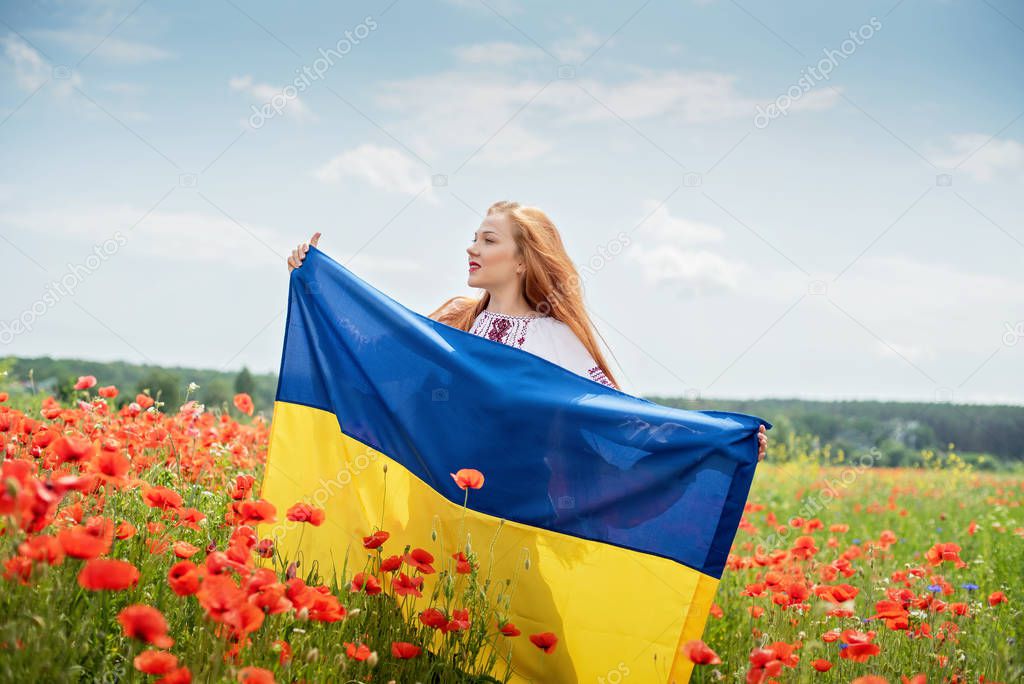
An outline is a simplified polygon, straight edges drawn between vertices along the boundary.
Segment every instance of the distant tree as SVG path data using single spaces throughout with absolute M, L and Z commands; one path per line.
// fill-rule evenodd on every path
M 235 393 L 245 393 L 251 396 L 253 395 L 255 388 L 255 383 L 252 375 L 245 365 L 237 375 L 235 379 Z
M 200 392 L 201 401 L 210 409 L 217 407 L 221 407 L 224 403 L 231 405 L 233 396 L 231 384 L 228 378 L 218 377 L 205 383 Z
M 178 375 L 163 369 L 156 368 L 148 371 L 138 382 L 138 393 L 148 389 L 150 396 L 165 403 L 165 410 L 174 412 L 178 408 L 177 404 L 184 394 L 184 387 L 182 379 Z

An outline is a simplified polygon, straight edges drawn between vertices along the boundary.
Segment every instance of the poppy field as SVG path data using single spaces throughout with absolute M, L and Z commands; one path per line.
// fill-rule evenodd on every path
M 302 501 L 281 512 L 258 496 L 270 428 L 247 394 L 235 395 L 233 408 L 208 409 L 193 400 L 172 408 L 143 393 L 129 399 L 87 375 L 79 379 L 75 404 L 61 404 L 51 398 L 16 406 L 0 391 L 0 681 L 255 682 L 506 682 L 510 640 L 528 640 L 540 659 L 559 648 L 556 632 L 523 633 L 507 617 L 516 578 L 493 578 L 472 548 L 442 555 L 429 538 L 416 548 L 391 548 L 388 530 L 368 529 L 355 545 L 363 551 L 334 573 L 281 557 L 272 540 L 257 537 L 257 525 L 282 520 L 315 527 L 324 524 L 324 511 Z M 1022 680 L 1020 584 L 1024 562 L 1024 521 L 1019 520 L 1024 478 L 1008 473 L 974 473 L 951 453 L 933 456 L 931 469 L 884 469 L 830 455 L 825 458 L 798 445 L 773 445 L 759 471 L 702 639 L 683 646 L 695 666 L 693 681 L 770 682 L 1014 682 Z M 471 507 L 472 491 L 486 486 L 486 473 L 462 469 L 452 474 Z

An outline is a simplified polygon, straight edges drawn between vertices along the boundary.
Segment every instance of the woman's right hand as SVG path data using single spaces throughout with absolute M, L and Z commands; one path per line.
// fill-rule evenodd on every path
M 309 243 L 300 243 L 288 258 L 289 273 L 296 268 L 301 266 L 308 251 L 310 245 L 317 246 L 321 233 L 316 231 L 311 238 Z

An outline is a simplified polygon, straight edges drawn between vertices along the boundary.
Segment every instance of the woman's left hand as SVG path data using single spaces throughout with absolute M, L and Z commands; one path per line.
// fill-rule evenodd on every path
M 758 450 L 758 462 L 764 459 L 766 455 L 768 439 L 766 433 L 766 428 L 763 424 L 759 426 L 758 436 L 759 447 Z

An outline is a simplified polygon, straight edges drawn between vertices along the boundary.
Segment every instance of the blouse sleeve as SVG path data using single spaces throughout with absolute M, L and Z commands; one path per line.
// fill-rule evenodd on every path
M 563 322 L 551 319 L 551 324 L 545 327 L 547 345 L 537 345 L 540 349 L 531 351 L 547 358 L 557 364 L 580 375 L 610 387 L 614 386 L 571 328 Z

